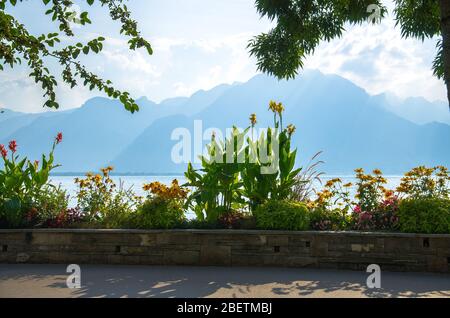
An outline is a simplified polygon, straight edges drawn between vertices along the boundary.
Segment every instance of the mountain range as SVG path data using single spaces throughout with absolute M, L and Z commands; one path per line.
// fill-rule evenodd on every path
M 191 96 L 168 99 L 159 103 L 155 103 L 142 96 L 137 102 L 141 110 L 134 114 L 127 113 L 118 101 L 100 97 L 92 98 L 79 108 L 67 111 L 47 112 L 36 114 L 19 113 L 5 108 L 0 115 L 0 144 L 4 144 L 13 139 L 17 141 L 20 153 L 34 160 L 50 148 L 54 137 L 60 130 L 64 136 L 64 141 L 56 150 L 56 161 L 63 165 L 55 171 L 61 173 L 92 171 L 107 165 L 114 165 L 116 173 L 150 173 L 154 174 L 183 173 L 187 165 L 174 163 L 171 158 L 172 147 L 180 141 L 172 140 L 172 132 L 177 128 L 186 128 L 193 133 L 195 120 L 202 120 L 203 129 L 212 127 L 223 132 L 231 126 L 248 127 L 250 113 L 257 113 L 259 127 L 266 127 L 273 122 L 273 115 L 268 110 L 269 100 L 282 101 L 286 109 L 282 119 L 285 124 L 293 123 L 298 128 L 292 142 L 298 149 L 298 165 L 304 165 L 317 151 L 324 151 L 320 158 L 326 162 L 320 169 L 329 174 L 351 174 L 356 167 L 370 169 L 379 168 L 390 174 L 398 174 L 418 165 L 450 165 L 450 113 L 446 102 L 430 102 L 422 98 L 410 98 L 402 101 L 391 94 L 371 95 L 353 83 L 337 75 L 326 75 L 318 71 L 310 70 L 293 80 L 283 81 L 263 75 L 257 75 L 247 82 L 230 85 L 221 85 L 207 91 L 199 91 Z

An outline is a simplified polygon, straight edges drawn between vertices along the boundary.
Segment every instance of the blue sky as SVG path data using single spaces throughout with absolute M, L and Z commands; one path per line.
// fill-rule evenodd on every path
M 154 101 L 176 96 L 188 96 L 200 89 L 209 89 L 219 84 L 246 81 L 257 73 L 254 59 L 250 58 L 246 48 L 249 38 L 271 28 L 271 22 L 260 18 L 256 11 L 252 0 L 132 0 L 127 3 L 143 34 L 153 45 L 155 55 L 147 56 L 144 51 L 130 52 L 126 47 L 126 39 L 119 34 L 119 25 L 109 19 L 106 9 L 97 5 L 91 8 L 90 18 L 93 22 L 91 26 L 74 28 L 77 36 L 84 41 L 100 35 L 106 35 L 105 49 L 97 56 L 83 57 L 82 61 L 93 71 L 103 77 L 111 79 L 118 88 L 129 91 L 135 97 L 145 96 Z M 436 39 L 422 41 L 401 39 L 400 30 L 395 28 L 392 14 L 379 26 L 365 24 L 348 28 L 344 36 L 329 43 L 322 43 L 314 55 L 307 58 L 305 66 L 327 73 L 338 74 L 354 82 L 372 94 L 391 92 L 401 97 L 422 96 L 430 100 L 445 100 L 446 93 L 444 84 L 432 76 L 431 65 L 435 55 Z M 23 66 L 0 73 L 0 106 L 20 111 L 37 112 L 42 110 L 42 91 L 29 79 L 27 67 Z M 57 25 L 44 16 L 45 8 L 41 1 L 26 1 L 9 10 L 35 34 L 57 30 Z M 70 90 L 66 85 L 59 85 L 58 96 L 62 109 L 79 107 L 87 98 L 101 94 L 80 87 Z M 85 1 L 74 1 L 83 9 L 89 9 Z M 57 66 L 49 60 L 53 70 L 58 71 Z M 392 9 L 391 0 L 384 2 Z

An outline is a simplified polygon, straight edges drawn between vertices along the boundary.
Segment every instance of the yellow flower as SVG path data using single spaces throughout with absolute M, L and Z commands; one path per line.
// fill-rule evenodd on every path
M 328 180 L 325 185 L 325 187 L 329 187 L 328 188 L 333 186 L 334 184 L 333 180 Z
M 284 110 L 285 109 L 282 103 L 280 103 L 282 102 L 278 103 L 277 108 L 277 113 L 281 115 L 281 114 Z
M 296 131 L 296 127 L 294 125 L 290 124 L 289 124 L 286 129 L 288 133 L 289 137 L 290 136 Z
M 277 110 L 277 103 L 275 101 L 271 100 L 269 103 L 269 110 L 270 110 L 275 113 Z
M 269 103 L 269 110 L 270 110 L 275 113 L 278 113 L 280 116 L 284 110 L 284 107 L 282 103 L 278 103 L 272 100 Z
M 149 191 L 154 195 L 161 198 L 166 199 L 182 199 L 186 197 L 188 192 L 187 190 L 183 189 L 180 187 L 177 179 L 173 179 L 171 186 L 169 187 L 156 181 L 149 184 L 144 184 L 143 189 L 145 191 Z
M 382 175 L 382 173 L 380 169 L 376 169 L 372 171 L 374 172 L 373 173 L 378 176 Z
M 257 118 L 255 113 L 253 113 L 252 115 L 251 113 L 249 120 L 250 118 L 251 125 L 254 127 L 257 123 Z

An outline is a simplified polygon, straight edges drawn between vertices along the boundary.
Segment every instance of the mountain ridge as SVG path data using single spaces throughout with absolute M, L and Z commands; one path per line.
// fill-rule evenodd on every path
M 273 117 L 267 110 L 269 99 L 284 102 L 286 109 L 284 116 L 285 124 L 292 123 L 298 127 L 292 143 L 299 148 L 299 165 L 305 164 L 317 151 L 324 151 L 323 158 L 326 162 L 322 169 L 328 173 L 349 174 L 356 168 L 361 166 L 367 169 L 382 168 L 388 173 L 399 174 L 417 164 L 438 165 L 450 165 L 450 125 L 432 121 L 419 123 L 413 118 L 402 116 L 400 111 L 390 104 L 386 95 L 371 95 L 350 81 L 337 75 L 326 75 L 312 69 L 292 81 L 279 80 L 263 75 L 257 75 L 245 83 L 223 84 L 206 91 L 199 91 L 189 97 L 177 97 L 155 103 L 144 97 L 137 100 L 141 110 L 133 115 L 126 112 L 119 102 L 101 97 L 90 98 L 81 107 L 68 112 L 55 112 L 50 116 L 38 116 L 29 122 L 32 114 L 21 114 L 0 122 L 0 143 L 5 143 L 10 139 L 17 139 L 20 151 L 35 160 L 50 147 L 52 140 L 58 131 L 63 131 L 64 141 L 57 150 L 56 157 L 64 166 L 56 172 L 62 173 L 72 171 L 92 171 L 108 164 L 115 165 L 116 172 L 157 174 L 162 173 L 181 173 L 187 168 L 185 164 L 178 165 L 173 163 L 170 156 L 172 148 L 177 142 L 171 135 L 175 128 L 185 127 L 192 132 L 194 120 L 202 120 L 204 129 L 211 127 L 222 130 L 233 125 L 248 127 L 248 115 L 257 112 L 259 127 L 271 124 Z M 415 107 L 426 107 L 426 101 L 419 100 L 423 104 Z M 14 123 L 21 117 L 22 122 Z

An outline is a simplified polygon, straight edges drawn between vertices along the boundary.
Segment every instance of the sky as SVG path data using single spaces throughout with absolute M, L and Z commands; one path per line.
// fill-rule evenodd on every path
M 89 10 L 92 24 L 85 27 L 75 26 L 76 39 L 86 41 L 101 35 L 106 37 L 104 49 L 100 54 L 80 58 L 90 70 L 102 77 L 112 80 L 117 89 L 129 91 L 135 99 L 144 96 L 156 102 L 176 96 L 188 96 L 201 89 L 206 90 L 223 83 L 245 82 L 258 73 L 255 59 L 249 56 L 247 45 L 249 40 L 256 35 L 271 29 L 273 22 L 261 18 L 256 11 L 253 0 L 130 0 L 127 4 L 144 37 L 151 42 L 155 53 L 150 57 L 144 50 L 129 51 L 126 44 L 127 39 L 119 34 L 120 25 L 110 19 L 106 8 L 96 5 L 89 7 L 86 2 L 74 0 L 80 10 Z M 314 54 L 306 58 L 305 67 L 345 77 L 372 94 L 387 92 L 402 98 L 421 96 L 431 101 L 446 100 L 446 90 L 443 82 L 433 77 L 431 66 L 436 53 L 436 38 L 423 41 L 401 38 L 400 29 L 395 27 L 392 10 L 390 15 L 379 25 L 348 26 L 343 37 L 320 45 Z M 0 107 L 26 112 L 40 112 L 44 101 L 41 89 L 29 78 L 26 64 L 11 70 L 7 68 L 0 75 Z M 46 9 L 41 1 L 26 1 L 13 8 L 7 8 L 7 12 L 13 13 L 34 35 L 57 31 L 57 25 L 44 15 Z M 61 109 L 68 109 L 81 106 L 89 97 L 103 95 L 95 91 L 91 92 L 81 86 L 71 89 L 60 81 L 57 92 Z M 61 71 L 54 61 L 46 59 L 52 71 Z M 388 8 L 393 9 L 392 1 L 384 1 Z M 63 43 L 70 43 L 70 38 Z

